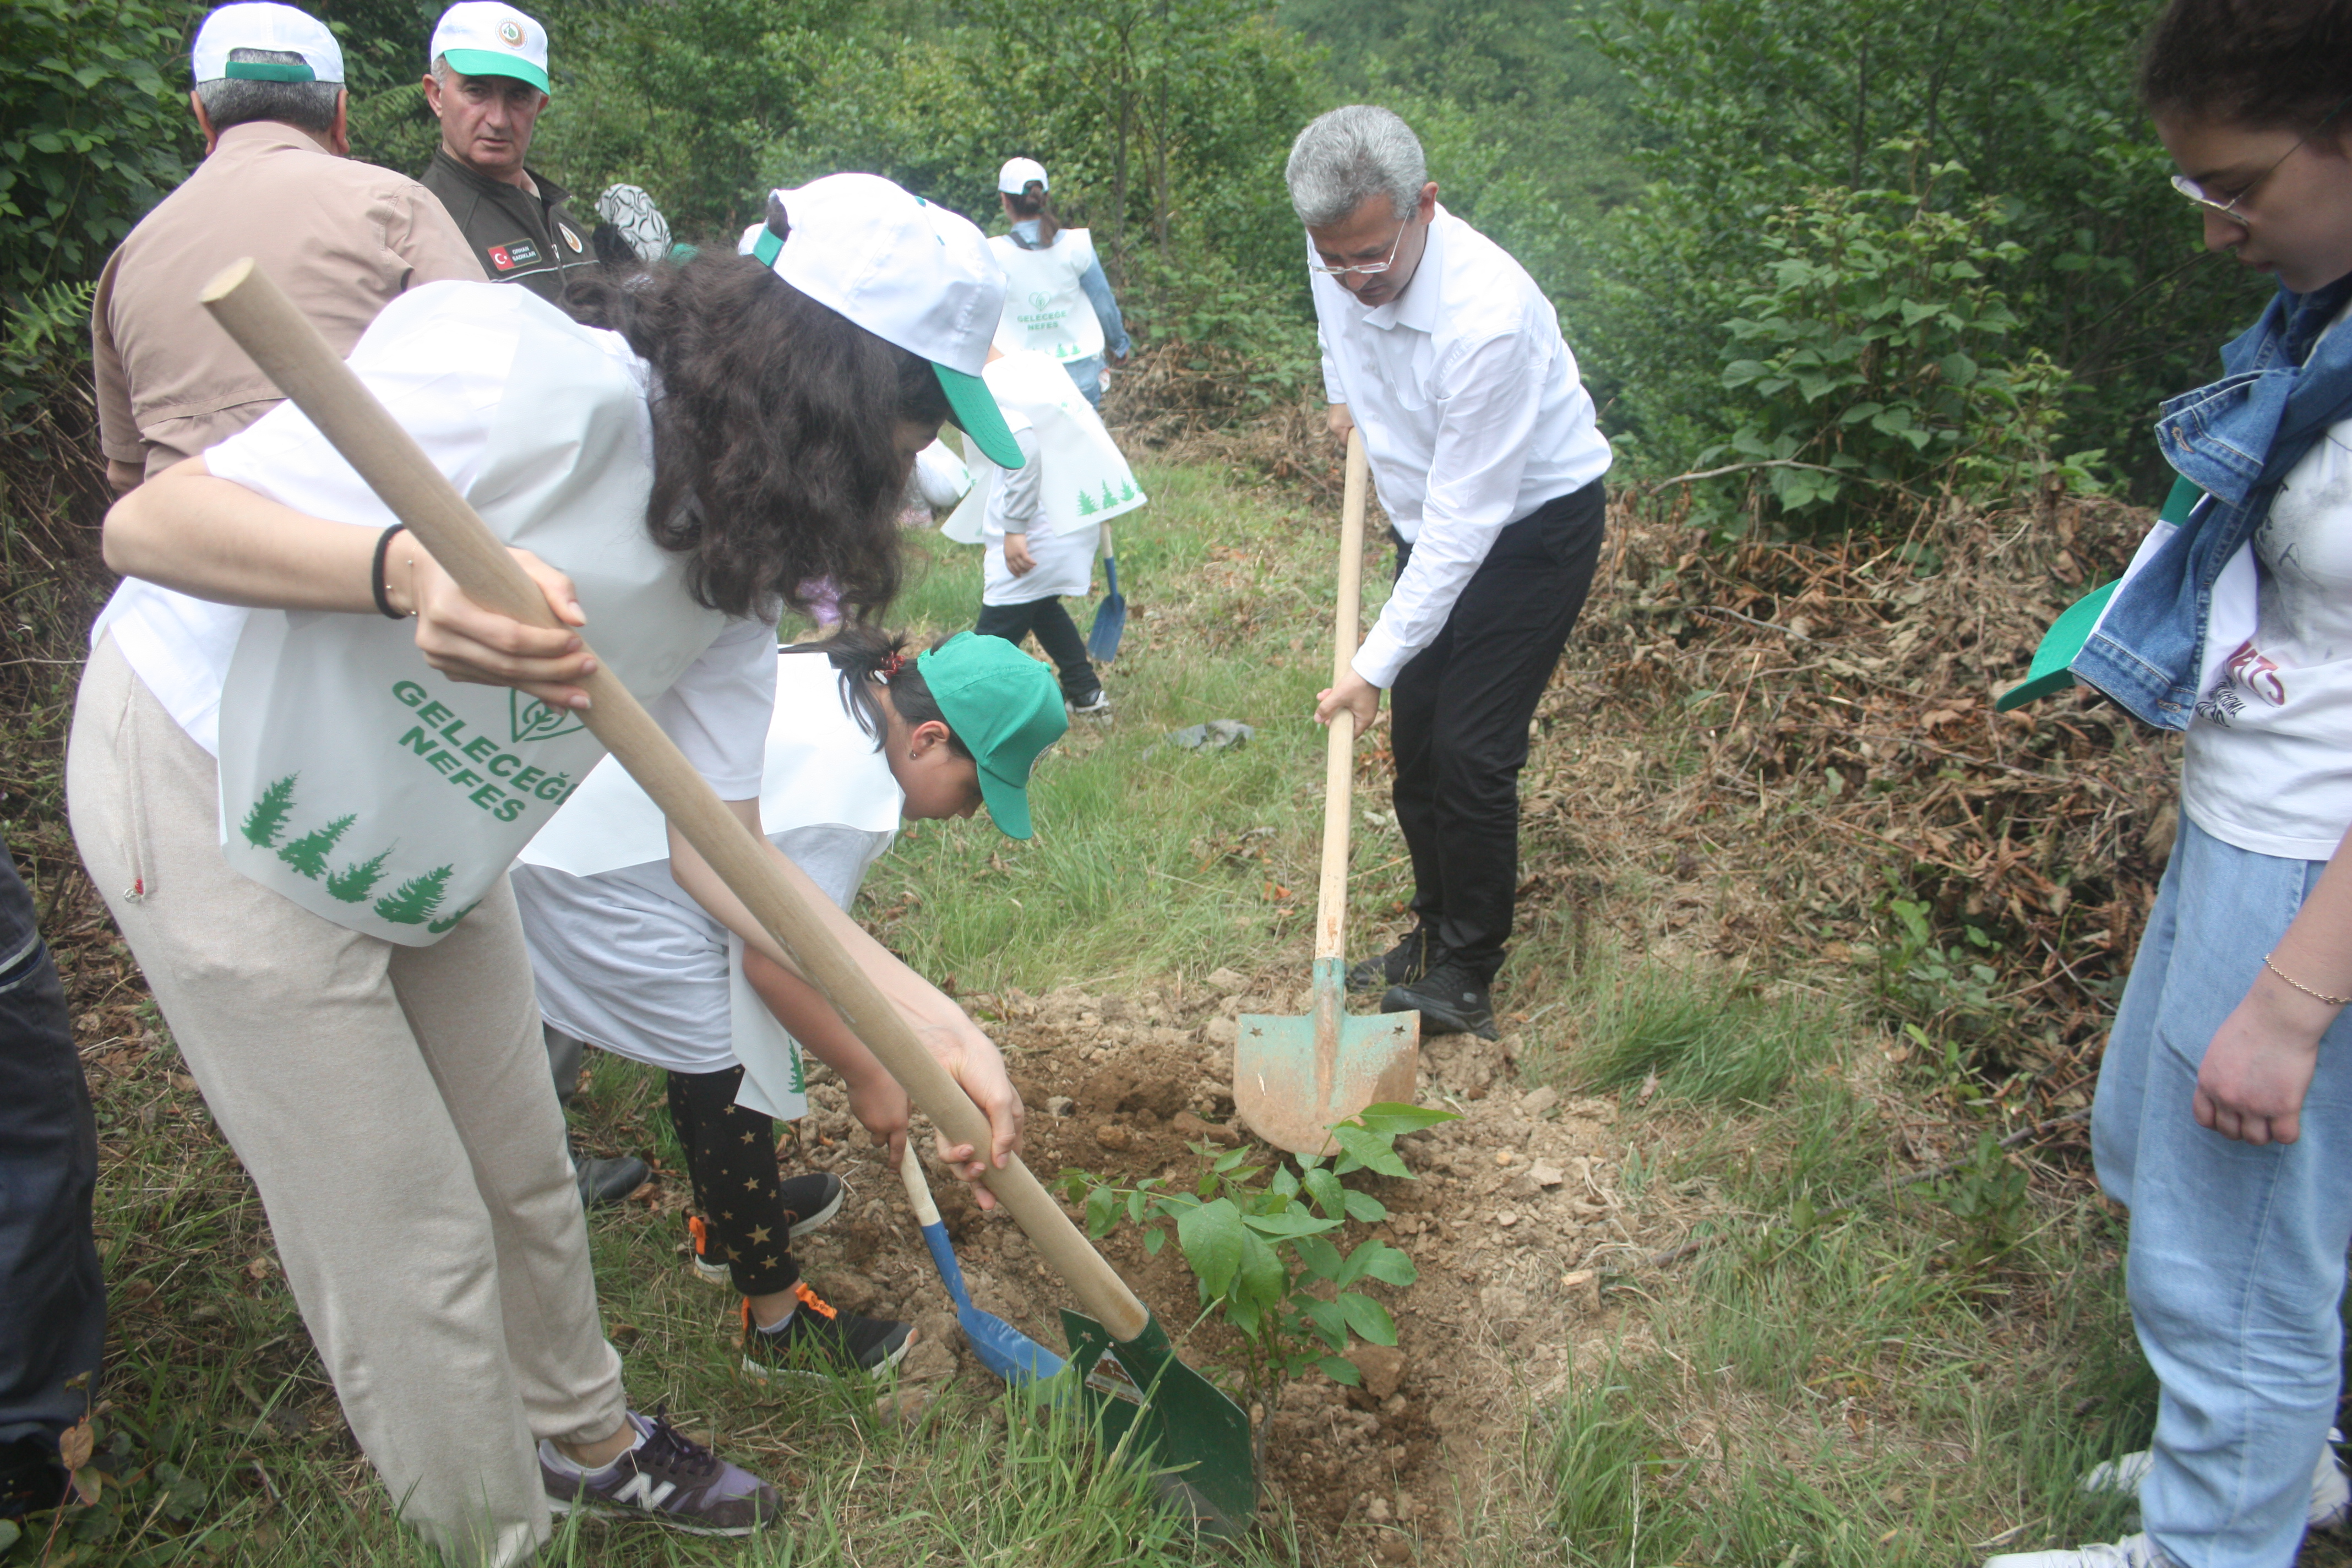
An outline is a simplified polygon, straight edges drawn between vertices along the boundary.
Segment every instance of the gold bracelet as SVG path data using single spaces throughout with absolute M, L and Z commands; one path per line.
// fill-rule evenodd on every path
M 2265 954 L 2263 960 L 2264 967 L 2292 987 L 2326 1005 L 2338 1007 L 2352 1005 L 2352 998 L 2329 995 L 2305 985 L 2288 975 L 2274 963 L 2269 954 Z

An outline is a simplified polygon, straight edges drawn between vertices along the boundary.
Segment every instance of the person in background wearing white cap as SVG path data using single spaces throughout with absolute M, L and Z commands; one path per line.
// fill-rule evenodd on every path
M 551 1508 L 637 1517 L 701 1533 L 745 1534 L 781 1512 L 776 1490 L 626 1405 L 619 1358 L 600 1330 L 586 1226 L 567 1165 L 509 867 L 602 751 L 580 721 L 593 658 L 625 682 L 753 833 L 776 674 L 775 618 L 803 582 L 829 575 L 856 608 L 887 604 L 900 583 L 898 503 L 916 453 L 951 416 L 976 447 L 1017 462 L 1017 447 L 980 377 L 1004 287 L 977 227 L 874 176 L 843 174 L 776 195 L 741 248 L 623 281 L 601 271 L 583 281 L 583 324 L 523 289 L 445 282 L 388 306 L 349 356 L 360 377 L 504 539 L 543 591 L 556 626 L 525 626 L 471 602 L 293 406 L 132 490 L 106 519 L 105 558 L 126 577 L 97 623 L 68 746 L 68 795 L 77 841 L 216 1121 L 260 1190 L 285 1272 L 352 1428 L 404 1518 L 457 1563 L 519 1563 L 551 1538 Z M 774 860 L 989 1119 L 989 1146 L 940 1149 L 957 1176 L 972 1181 L 1018 1147 L 1023 1110 L 994 1045 L 951 1001 L 903 966 L 779 854 Z M 760 956 L 789 971 L 791 960 L 674 830 L 669 867 L 681 889 Z M 594 617 L 595 655 L 573 634 Z
M 549 35 L 538 20 L 497 0 L 462 0 L 444 12 L 432 36 L 423 88 L 428 106 L 441 124 L 441 142 L 421 180 L 441 199 L 474 248 L 485 273 L 492 281 L 519 283 L 554 304 L 565 304 L 569 282 L 597 263 L 585 229 L 568 209 L 568 192 L 525 163 L 539 117 L 550 101 Z
M 92 306 L 91 330 L 100 445 L 117 494 L 254 422 L 278 402 L 278 390 L 195 302 L 202 281 L 240 257 L 254 256 L 340 353 L 347 352 L 385 303 L 415 284 L 484 276 L 442 205 L 414 179 L 349 159 L 343 58 L 333 36 L 314 17 L 284 4 L 228 4 L 209 14 L 194 41 L 192 108 L 206 148 L 205 162 L 131 232 L 103 268 Z
M 997 189 L 1011 232 L 989 241 L 1008 279 L 1006 306 L 995 340 L 1002 353 L 1039 350 L 1061 363 L 1091 405 L 1100 406 L 1105 355 L 1122 363 L 1132 348 L 1120 312 L 1087 229 L 1063 229 L 1052 211 L 1046 170 L 1035 160 L 1017 157 L 1002 165 Z

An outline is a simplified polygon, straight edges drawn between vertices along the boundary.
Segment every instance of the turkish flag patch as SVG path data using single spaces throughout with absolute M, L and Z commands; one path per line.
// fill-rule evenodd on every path
M 511 269 L 516 264 L 507 248 L 501 246 L 493 246 L 488 248 L 488 255 L 494 267 L 501 271 Z

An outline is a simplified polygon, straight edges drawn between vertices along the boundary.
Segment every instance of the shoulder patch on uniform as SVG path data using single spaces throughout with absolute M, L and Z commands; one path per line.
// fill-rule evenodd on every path
M 559 222 L 556 226 L 561 237 L 574 253 L 581 253 L 583 248 L 582 240 L 569 226 Z
M 501 272 L 538 263 L 541 258 L 533 242 L 526 237 L 487 247 L 487 254 L 495 268 Z

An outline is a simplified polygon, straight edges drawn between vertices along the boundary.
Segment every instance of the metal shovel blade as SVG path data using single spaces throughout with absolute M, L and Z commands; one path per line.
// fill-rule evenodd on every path
M 1128 603 L 1118 587 L 1115 559 L 1107 552 L 1104 559 L 1108 593 L 1097 607 L 1087 637 L 1087 647 L 1089 658 L 1105 662 L 1114 660 L 1118 653 L 1128 616 Z
M 1063 1360 L 998 1317 L 972 1305 L 944 1225 L 936 1221 L 921 1226 L 921 1233 L 943 1282 L 956 1306 L 959 1323 L 976 1356 L 986 1369 L 1009 1384 L 1021 1385 L 1042 1382 L 1063 1371 Z
M 1318 958 L 1314 966 L 1314 1013 L 1305 1016 L 1242 1016 L 1235 1051 L 1234 1096 L 1238 1111 L 1253 1131 L 1266 1142 L 1296 1153 L 1326 1154 L 1335 1151 L 1328 1129 L 1378 1102 L 1413 1102 L 1417 1087 L 1419 1028 L 1417 1011 L 1352 1016 L 1344 1007 L 1339 958 Z
M 1099 1321 L 1065 1308 L 1060 1314 L 1091 1418 L 1098 1423 L 1102 1443 L 1113 1452 L 1121 1447 L 1149 1466 L 1165 1503 L 1190 1515 L 1201 1531 L 1224 1540 L 1239 1539 L 1255 1525 L 1256 1492 L 1250 1425 L 1246 1415 L 1233 1401 L 1178 1358 L 1155 1317 L 1134 1340 L 1114 1342 Z

